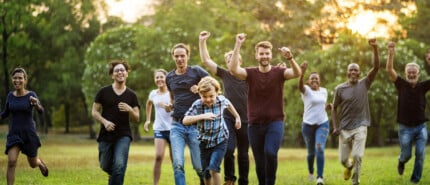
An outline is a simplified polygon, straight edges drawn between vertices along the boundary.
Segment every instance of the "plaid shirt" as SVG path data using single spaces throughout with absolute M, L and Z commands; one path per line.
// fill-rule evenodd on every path
M 229 134 L 228 129 L 225 122 L 223 117 L 223 113 L 224 109 L 228 107 L 231 104 L 229 100 L 222 95 L 216 96 L 216 101 L 210 108 L 202 103 L 201 99 L 196 100 L 185 114 L 185 116 L 194 116 L 210 112 L 216 115 L 216 118 L 213 120 L 204 120 L 197 122 L 197 129 L 199 130 L 199 134 L 198 138 L 200 142 L 205 144 L 205 148 L 210 148 L 215 146 L 228 139 Z

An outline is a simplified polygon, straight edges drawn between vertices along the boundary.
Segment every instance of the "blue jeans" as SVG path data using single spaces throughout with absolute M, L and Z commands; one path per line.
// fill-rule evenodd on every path
M 428 137 L 426 125 L 427 124 L 423 123 L 414 127 L 410 127 L 403 124 L 399 123 L 399 129 L 398 133 L 399 137 L 401 153 L 398 159 L 400 163 L 404 163 L 408 162 L 411 157 L 412 149 L 414 141 L 416 143 L 415 154 L 415 161 L 413 171 L 411 178 L 411 181 L 415 182 L 419 182 L 422 174 L 425 155 L 425 149 Z
M 211 148 L 206 148 L 206 144 L 200 143 L 201 158 L 203 170 L 203 176 L 205 179 L 209 179 L 211 177 L 210 172 L 211 171 L 220 172 L 220 166 L 224 157 L 226 150 L 227 145 L 227 141 L 223 141 L 223 142 Z
M 317 164 L 317 177 L 319 177 L 323 178 L 324 162 L 324 154 L 325 146 L 329 131 L 329 125 L 328 121 L 325 122 L 319 125 L 311 125 L 304 123 L 302 123 L 302 134 L 307 147 L 307 161 L 309 174 L 313 174 L 314 172 L 314 162 L 316 156 Z
M 202 169 L 201 162 L 199 145 L 198 136 L 198 131 L 195 125 L 188 126 L 184 126 L 181 122 L 173 122 L 170 132 L 170 138 L 172 151 L 173 165 L 175 184 L 178 185 L 186 185 L 185 173 L 184 168 L 184 152 L 185 144 L 187 144 L 190 150 L 191 158 L 193 167 L 196 171 L 199 177 L 202 178 Z
M 99 152 L 99 158 L 100 166 L 102 170 L 109 174 L 109 180 L 108 185 L 122 185 L 123 183 L 127 165 L 129 150 L 131 138 L 127 136 L 123 136 L 113 143 L 100 141 L 98 146 Z
M 234 181 L 238 178 L 235 175 L 235 163 L 234 158 L 235 160 L 234 153 L 237 145 L 237 157 L 239 176 L 238 185 L 248 185 L 249 163 L 249 156 L 248 151 L 249 147 L 248 134 L 248 125 L 246 122 L 242 122 L 242 127 L 238 130 L 234 127 L 235 122 L 233 120 L 225 118 L 226 123 L 229 131 L 229 136 L 227 148 L 226 153 L 224 159 L 224 177 L 225 181 Z
M 282 121 L 276 121 L 266 124 L 248 124 L 248 134 L 249 140 L 253 153 L 256 167 L 256 171 L 259 183 L 259 185 L 275 185 L 277 167 L 278 163 L 278 152 L 282 141 L 284 130 L 284 125 Z

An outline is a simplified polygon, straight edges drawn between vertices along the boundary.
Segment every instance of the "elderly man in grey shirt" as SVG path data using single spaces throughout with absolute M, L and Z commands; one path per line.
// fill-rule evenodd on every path
M 359 80 L 360 72 L 359 64 L 353 63 L 349 64 L 347 70 L 348 81 L 341 84 L 336 87 L 334 96 L 332 116 L 333 132 L 334 135 L 339 135 L 339 158 L 341 163 L 345 168 L 344 175 L 344 179 L 348 180 L 351 176 L 353 170 L 352 184 L 355 185 L 360 183 L 359 179 L 360 175 L 362 159 L 364 152 L 367 134 L 367 127 L 370 126 L 370 113 L 367 93 L 371 85 L 374 80 L 379 69 L 379 64 L 378 51 L 376 39 L 369 39 L 369 45 L 373 47 L 374 57 L 374 62 L 373 67 L 368 74 L 364 78 Z M 339 127 L 337 125 L 338 117 L 340 122 Z M 336 112 L 338 107 L 340 108 L 340 113 Z

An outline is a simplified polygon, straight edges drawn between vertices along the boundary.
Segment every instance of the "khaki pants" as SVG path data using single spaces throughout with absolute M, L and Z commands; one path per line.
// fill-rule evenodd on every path
M 353 184 L 359 184 L 359 180 L 361 169 L 362 158 L 364 154 L 366 140 L 367 134 L 367 126 L 361 126 L 357 128 L 352 130 L 341 130 L 339 138 L 339 159 L 342 165 L 346 168 L 353 168 L 353 172 L 352 181 Z M 353 157 L 351 162 L 350 157 Z

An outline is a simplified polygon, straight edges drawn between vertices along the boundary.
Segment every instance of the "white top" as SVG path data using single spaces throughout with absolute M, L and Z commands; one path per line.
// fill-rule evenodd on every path
M 164 108 L 159 105 L 160 103 L 169 104 L 170 102 L 170 94 L 168 91 L 162 94 L 157 89 L 151 91 L 149 95 L 149 99 L 153 104 L 155 108 L 155 118 L 153 126 L 153 130 L 157 130 L 162 131 L 170 130 L 172 121 L 171 112 L 167 112 Z
M 305 92 L 300 94 L 304 104 L 303 122 L 310 125 L 321 124 L 329 120 L 328 119 L 328 118 L 326 110 L 325 110 L 328 94 L 326 89 L 322 87 L 319 88 L 319 90 L 312 90 L 308 85 L 304 85 Z

